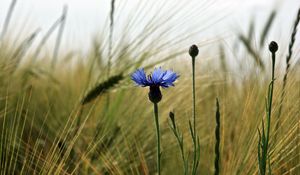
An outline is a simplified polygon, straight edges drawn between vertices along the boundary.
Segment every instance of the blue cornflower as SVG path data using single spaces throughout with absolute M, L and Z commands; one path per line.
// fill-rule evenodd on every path
M 173 84 L 179 76 L 179 75 L 174 72 L 170 70 L 165 71 L 160 68 L 155 68 L 153 72 L 147 76 L 143 68 L 141 68 L 137 70 L 131 75 L 131 79 L 138 85 L 144 87 L 148 86 L 150 87 L 149 98 L 151 102 L 156 103 L 157 103 L 161 100 L 162 96 L 159 87 L 167 88 L 175 85 Z
M 138 85 L 143 87 L 148 86 L 160 86 L 164 88 L 167 88 L 174 85 L 175 80 L 179 77 L 176 73 L 170 70 L 167 70 L 165 71 L 160 68 L 155 68 L 153 72 L 149 75 L 147 77 L 143 68 L 141 68 L 137 70 L 132 74 L 131 79 Z

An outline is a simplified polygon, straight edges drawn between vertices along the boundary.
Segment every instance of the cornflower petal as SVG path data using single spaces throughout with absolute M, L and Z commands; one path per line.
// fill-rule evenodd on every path
M 151 77 L 152 83 L 159 85 L 162 80 L 163 75 L 164 77 L 165 72 L 166 71 L 164 71 L 160 68 L 155 68 L 152 74 L 151 73 Z
M 149 84 L 148 80 L 147 80 L 145 72 L 143 68 L 139 69 L 138 69 L 131 75 L 131 79 L 138 85 L 141 86 L 145 87 L 143 86 L 148 86 Z
M 161 78 L 163 79 L 162 83 L 162 87 L 166 86 L 164 87 L 174 86 L 174 84 L 173 84 L 179 76 L 174 72 L 170 70 L 167 70 L 163 77 Z

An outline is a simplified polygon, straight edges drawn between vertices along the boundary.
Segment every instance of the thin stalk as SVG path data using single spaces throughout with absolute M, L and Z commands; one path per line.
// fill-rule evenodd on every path
M 41 40 L 39 44 L 38 45 L 33 57 L 33 61 L 31 62 L 35 62 L 38 56 L 39 56 L 42 49 L 45 44 L 57 27 L 59 27 L 63 21 L 64 19 L 64 14 L 62 14 L 52 25 L 47 31 L 43 38 Z
M 160 167 L 161 160 L 160 162 L 161 157 L 160 144 L 160 129 L 159 125 L 158 112 L 158 105 L 157 103 L 153 103 L 154 105 L 154 111 L 155 123 L 156 127 L 157 143 L 157 169 L 158 175 L 161 175 L 161 165 Z
M 293 47 L 295 43 L 296 39 L 297 32 L 297 28 L 300 22 L 300 9 L 299 7 L 297 14 L 295 22 L 294 21 L 293 31 L 291 35 L 290 41 L 288 49 L 288 54 L 286 57 L 286 68 L 284 76 L 283 81 L 281 92 L 281 94 L 279 110 L 277 117 L 276 130 L 277 131 L 275 135 L 275 140 L 277 139 L 277 135 L 280 123 L 280 121 L 279 120 L 282 112 L 284 99 L 285 98 L 285 94 L 287 81 L 288 75 L 290 68 L 290 60 L 292 57 L 293 51 Z
M 272 104 L 274 80 L 273 71 L 272 72 L 272 80 L 269 86 L 268 96 L 267 107 L 267 121 L 266 126 L 267 124 L 266 134 L 264 129 L 263 127 L 262 134 L 261 146 L 262 148 L 262 155 L 260 159 L 260 173 L 261 175 L 265 175 L 266 174 L 266 170 L 267 162 L 269 158 L 268 154 L 269 144 L 270 130 L 271 120 L 271 116 Z M 264 128 L 264 123 L 262 125 Z M 270 170 L 270 167 L 269 168 Z
M 260 175 L 265 175 L 267 170 L 267 162 L 268 164 L 269 174 L 271 174 L 270 159 L 269 154 L 268 156 L 269 150 L 268 152 L 269 146 L 270 129 L 271 123 L 271 115 L 272 109 L 273 93 L 274 85 L 275 77 L 274 79 L 275 67 L 275 62 L 276 54 L 275 54 L 278 49 L 278 46 L 276 42 L 272 41 L 269 46 L 269 49 L 272 54 L 272 73 L 271 77 L 272 79 L 270 84 L 269 85 L 267 98 L 266 103 L 266 112 L 267 116 L 266 131 L 264 128 L 264 123 L 262 120 L 262 133 L 261 135 L 259 131 L 259 136 L 260 140 L 258 146 L 258 155 L 259 167 L 259 171 Z
M 273 52 L 272 55 L 272 80 L 270 88 L 269 106 L 268 109 L 268 116 L 267 123 L 268 121 L 267 128 L 267 148 L 268 146 L 269 136 L 270 128 L 271 118 L 272 104 L 273 94 L 274 82 L 275 78 L 274 80 L 275 63 L 275 52 Z
M 275 58 L 275 52 L 273 52 L 272 55 L 272 80 L 270 85 L 269 96 L 268 108 L 267 119 L 267 127 L 266 142 L 266 146 L 267 148 L 265 149 L 268 149 L 268 147 L 270 131 L 271 118 L 272 104 L 273 94 L 274 82 L 275 78 L 274 80 Z
M 109 37 L 109 41 L 108 56 L 108 62 L 107 75 L 109 78 L 111 67 L 112 51 L 113 38 L 114 22 L 115 5 L 115 0 L 111 0 L 111 4 L 110 19 Z
M 219 175 L 220 171 L 220 167 L 219 163 L 220 159 L 220 149 L 219 151 L 220 143 L 220 117 L 219 102 L 217 98 L 216 101 L 216 109 L 217 107 L 216 114 L 216 122 L 215 135 L 216 139 L 215 150 L 215 162 L 214 160 L 215 170 L 214 175 Z
M 12 15 L 16 5 L 17 1 L 18 0 L 13 0 L 10 5 L 8 12 L 5 19 L 3 27 L 0 38 L 0 41 L 3 39 L 7 32 L 11 19 Z
M 269 143 L 270 128 L 271 124 L 271 120 L 272 102 L 273 96 L 274 82 L 275 78 L 274 80 L 275 63 L 275 52 L 272 52 L 272 79 L 269 90 L 268 97 L 268 104 L 267 119 L 267 123 L 266 138 L 265 142 L 266 142 L 264 145 L 264 149 L 263 153 L 265 153 L 264 158 L 263 160 L 265 161 L 264 164 L 264 170 L 263 175 L 264 175 L 266 171 L 267 162 L 270 159 L 268 155 Z M 270 170 L 271 170 L 270 166 L 269 169 Z M 270 171 L 269 173 L 271 173 Z
M 191 121 L 189 121 L 189 125 L 192 139 L 193 143 L 193 158 L 192 173 L 193 175 L 196 174 L 198 165 L 199 165 L 200 153 L 200 148 L 199 139 L 196 132 L 196 114 L 195 116 L 196 110 L 196 104 L 195 85 L 195 59 L 199 52 L 198 48 L 196 45 L 192 45 L 189 50 L 189 55 L 191 56 L 192 60 L 192 99 L 193 107 L 192 112 L 193 124 L 192 126 Z
M 109 33 L 108 54 L 107 72 L 107 77 L 109 77 L 111 72 L 111 68 L 112 52 L 113 39 L 114 23 L 115 6 L 115 0 L 111 0 L 111 4 L 110 19 Z M 105 116 L 108 112 L 110 104 L 110 93 L 108 93 L 106 99 L 106 106 L 104 111 L 105 115 L 104 113 Z
M 184 175 L 187 175 L 188 173 L 188 165 L 185 157 L 183 145 L 183 140 L 182 136 L 180 136 L 177 129 L 172 129 L 177 141 L 180 148 L 181 156 L 183 162 L 184 170 Z
M 196 102 L 195 91 L 195 57 L 192 57 L 192 92 L 193 96 L 192 94 L 193 102 L 193 110 L 192 114 L 193 118 L 193 131 L 195 135 L 196 133 L 196 119 L 195 115 L 196 111 L 195 112 L 196 108 L 196 104 L 195 100 Z
M 178 143 L 179 149 L 180 147 L 181 157 L 183 162 L 184 170 L 184 175 L 188 175 L 188 161 L 186 159 L 184 152 L 184 147 L 183 136 L 180 131 L 176 125 L 175 118 L 175 116 L 173 112 L 170 112 L 169 116 L 171 119 L 171 121 L 172 125 L 170 126 L 173 133 L 176 138 L 176 139 Z
M 68 7 L 66 4 L 63 8 L 62 19 L 61 17 L 61 22 L 58 33 L 55 43 L 55 47 L 54 49 L 52 62 L 51 64 L 52 68 L 55 68 L 58 57 L 60 46 L 64 30 L 65 26 L 66 20 L 67 15 Z
M 193 134 L 195 138 L 197 137 L 196 134 L 196 119 L 195 115 L 196 111 L 196 105 L 195 88 L 195 57 L 192 57 L 192 95 L 193 107 L 192 111 L 193 125 Z M 195 141 L 193 143 L 194 152 L 193 159 L 193 174 L 195 174 L 196 170 L 196 160 L 197 162 L 196 154 L 197 146 Z M 196 139 L 192 139 L 194 140 Z

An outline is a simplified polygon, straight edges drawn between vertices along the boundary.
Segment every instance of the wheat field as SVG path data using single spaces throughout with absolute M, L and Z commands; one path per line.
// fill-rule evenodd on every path
M 300 174 L 300 64 L 298 24 L 300 20 L 300 10 L 294 14 L 294 18 L 288 20 L 290 24 L 288 34 L 284 41 L 276 40 L 279 48 L 276 54 L 275 77 L 273 82 L 271 77 L 272 65 L 271 53 L 268 47 L 270 41 L 274 40 L 270 35 L 271 31 L 276 32 L 277 10 L 271 12 L 261 28 L 257 28 L 255 33 L 249 18 L 249 30 L 245 32 L 236 32 L 233 41 L 229 42 L 218 36 L 211 40 L 191 43 L 192 39 L 203 28 L 194 26 L 192 31 L 179 30 L 180 26 L 189 25 L 184 19 L 191 16 L 190 21 L 195 20 L 198 14 L 194 11 L 182 17 L 176 16 L 176 12 L 182 6 L 166 7 L 173 8 L 168 14 L 159 14 L 138 26 L 145 12 L 140 12 L 150 4 L 142 3 L 123 29 L 122 37 L 115 43 L 111 39 L 117 26 L 120 7 L 114 5 L 115 1 L 111 0 L 111 8 L 107 18 L 107 26 L 102 34 L 95 36 L 91 42 L 92 46 L 86 55 L 62 51 L 60 43 L 67 15 L 67 6 L 63 10 L 62 14 L 41 39 L 37 40 L 40 31 L 20 32 L 10 30 L 13 26 L 9 25 L 16 1 L 13 0 L 6 16 L 6 23 L 1 27 L 0 53 L 0 174 L 50 174 L 104 174 L 120 175 L 135 174 L 157 174 L 157 141 L 152 105 L 148 98 L 149 89 L 137 87 L 131 79 L 132 73 L 139 68 L 144 68 L 149 74 L 155 68 L 161 67 L 175 71 L 180 75 L 173 87 L 161 90 L 162 98 L 158 105 L 161 148 L 161 174 L 171 175 L 192 174 L 222 174 L 226 175 L 241 174 L 258 174 L 295 175 Z M 262 135 L 270 125 L 270 137 L 266 154 L 267 171 L 261 172 L 258 155 L 260 144 L 265 141 Z M 196 135 L 199 139 L 199 166 L 192 172 L 195 150 L 189 122 L 194 114 L 195 110 Z M 193 108 L 192 87 L 192 60 L 189 54 L 189 47 L 195 43 L 200 50 L 195 60 L 195 108 Z M 181 159 L 181 151 L 173 131 L 169 112 L 173 112 L 176 125 L 183 142 L 183 153 L 187 162 L 188 172 L 184 172 L 185 166 Z M 55 48 L 47 50 L 45 44 L 49 38 L 55 38 Z M 273 99 L 269 102 L 268 88 L 274 81 Z M 131 32 L 135 27 L 144 29 L 135 33 L 134 39 L 130 40 Z M 171 28 L 177 30 L 176 35 L 172 36 L 170 31 L 171 22 L 178 22 Z M 216 116 L 218 112 L 220 122 L 216 126 Z M 272 106 L 271 113 L 268 113 L 268 105 Z M 219 107 L 215 105 L 218 97 Z M 270 114 L 270 123 L 266 118 Z M 211 21 L 212 25 L 218 21 Z

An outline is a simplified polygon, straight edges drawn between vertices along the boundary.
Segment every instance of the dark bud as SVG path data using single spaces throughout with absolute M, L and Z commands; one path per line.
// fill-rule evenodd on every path
M 169 112 L 169 116 L 173 123 L 175 120 L 175 116 L 173 112 Z
M 159 86 L 150 86 L 150 90 L 148 94 L 149 100 L 153 103 L 157 103 L 161 101 L 162 97 L 162 96 Z
M 169 112 L 169 116 L 171 120 L 172 124 L 175 130 L 176 127 L 175 118 L 175 116 L 173 112 Z
M 189 55 L 193 58 L 194 58 L 198 55 L 199 51 L 197 46 L 196 45 L 192 45 L 189 50 Z
M 278 48 L 278 44 L 274 41 L 272 41 L 269 45 L 269 50 L 272 54 L 273 53 L 277 52 Z

